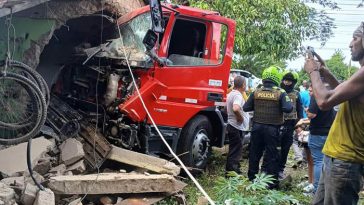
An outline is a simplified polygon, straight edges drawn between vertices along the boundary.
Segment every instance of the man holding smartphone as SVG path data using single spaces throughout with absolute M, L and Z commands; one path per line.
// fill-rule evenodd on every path
M 324 165 L 317 190 L 314 199 L 313 204 L 336 205 L 350 205 L 357 204 L 359 198 L 358 194 L 362 188 L 363 181 L 364 149 L 364 81 L 364 23 L 362 22 L 360 26 L 354 31 L 352 40 L 350 44 L 351 54 L 353 61 L 358 61 L 362 67 L 347 80 L 340 84 L 329 70 L 325 66 L 324 62 L 314 53 L 321 63 L 316 62 L 312 55 L 308 55 L 304 68 L 311 78 L 314 96 L 318 106 L 322 110 L 329 110 L 340 103 L 340 108 L 329 132 L 326 142 L 322 151 L 325 155 L 324 160 Z M 323 80 L 329 84 L 332 90 L 326 88 Z

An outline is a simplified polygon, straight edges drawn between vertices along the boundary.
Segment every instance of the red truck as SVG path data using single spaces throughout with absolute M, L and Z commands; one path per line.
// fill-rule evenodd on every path
M 169 152 L 161 140 L 146 113 L 132 83 L 125 59 L 128 58 L 130 65 L 137 80 L 138 87 L 147 107 L 158 127 L 172 148 L 188 166 L 199 168 L 205 168 L 212 146 L 223 147 L 225 136 L 225 125 L 221 114 L 217 107 L 223 103 L 226 97 L 230 67 L 232 63 L 235 29 L 235 22 L 214 12 L 183 6 L 168 4 L 163 4 L 161 9 L 163 14 L 159 16 L 159 22 L 155 22 L 155 12 L 151 15 L 149 6 L 142 7 L 122 17 L 117 21 L 126 51 L 127 57 L 122 51 L 121 42 L 116 32 L 114 39 L 99 46 L 83 50 L 88 54 L 88 59 L 98 59 L 100 60 L 65 66 L 56 84 L 52 90 L 56 94 L 64 99 L 73 99 L 71 104 L 85 110 L 92 110 L 89 105 L 94 104 L 95 100 L 86 93 L 92 90 L 88 84 L 93 84 L 97 75 L 98 86 L 95 97 L 100 99 L 103 108 L 97 110 L 103 114 L 99 117 L 103 120 L 100 124 L 106 137 L 115 144 L 122 147 L 150 154 L 162 156 L 169 156 Z M 88 75 L 87 81 L 83 80 L 68 82 L 66 75 L 71 72 L 74 80 Z M 152 21 L 157 33 L 150 31 Z M 149 39 L 149 45 L 145 44 Z

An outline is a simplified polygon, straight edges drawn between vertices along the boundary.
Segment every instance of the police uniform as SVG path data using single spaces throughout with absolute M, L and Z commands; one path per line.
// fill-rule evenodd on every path
M 293 138 L 294 128 L 298 120 L 302 118 L 303 111 L 300 96 L 298 91 L 294 90 L 286 90 L 287 93 L 291 101 L 291 103 L 293 107 L 292 111 L 289 113 L 284 113 L 284 123 L 282 127 L 281 134 L 281 157 L 279 171 L 283 173 L 286 164 L 289 151 L 293 143 Z
M 280 155 L 280 141 L 279 128 L 284 122 L 284 117 L 283 113 L 288 113 L 292 111 L 292 106 L 290 98 L 284 90 L 276 86 L 276 84 L 269 80 L 263 80 L 263 86 L 251 94 L 248 99 L 243 108 L 244 112 L 254 111 L 253 122 L 251 137 L 248 176 L 250 180 L 254 180 L 259 171 L 259 163 L 265 150 L 266 160 L 266 167 L 264 171 L 268 174 L 273 175 L 276 180 L 274 184 L 271 188 L 277 187 L 278 183 L 278 178 Z

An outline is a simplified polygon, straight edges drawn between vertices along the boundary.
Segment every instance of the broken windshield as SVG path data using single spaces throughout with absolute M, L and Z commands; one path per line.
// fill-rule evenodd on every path
M 146 33 L 151 27 L 151 17 L 150 12 L 146 12 L 119 26 L 121 34 L 125 48 L 127 57 L 130 61 L 139 62 L 143 61 L 144 62 L 149 61 L 150 58 L 145 54 L 145 47 L 143 44 L 143 39 Z M 90 48 L 95 50 L 97 49 L 102 50 L 95 56 L 99 57 L 103 57 L 117 59 L 125 59 L 124 52 L 122 46 L 123 45 L 119 36 L 118 30 L 116 28 L 115 33 L 115 39 L 112 39 L 110 43 L 103 44 L 96 48 Z M 87 49 L 87 53 L 93 53 L 91 49 Z M 139 65 L 141 64 L 137 63 Z

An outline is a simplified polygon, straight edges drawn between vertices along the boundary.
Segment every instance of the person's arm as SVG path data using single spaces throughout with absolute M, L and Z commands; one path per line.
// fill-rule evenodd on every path
M 254 111 L 254 92 L 252 92 L 249 96 L 247 101 L 246 102 L 243 107 L 243 111 L 245 112 Z
M 293 106 L 292 105 L 291 100 L 287 94 L 286 92 L 282 92 L 281 97 L 280 95 L 280 100 L 281 108 L 284 113 L 289 113 L 293 110 Z
M 318 67 L 319 65 L 311 58 L 307 59 L 304 67 L 306 71 L 310 76 L 311 82 L 312 82 L 313 92 L 317 102 L 318 106 L 321 110 L 328 110 L 337 105 L 348 100 L 358 97 L 364 93 L 364 69 L 362 68 L 360 69 L 352 76 L 346 81 L 340 84 L 333 90 L 328 90 L 322 81 L 320 75 Z
M 242 96 L 235 96 L 235 98 L 233 102 L 233 111 L 238 123 L 243 123 L 243 117 L 240 112 L 241 106 L 243 100 Z
M 316 117 L 319 109 L 317 104 L 315 98 L 312 96 L 310 100 L 309 108 L 306 110 L 307 116 L 310 119 L 312 119 Z
M 321 76 L 325 82 L 329 84 L 331 89 L 335 89 L 340 83 L 339 82 L 336 78 L 329 70 L 329 69 L 324 66 L 321 66 L 320 71 Z

